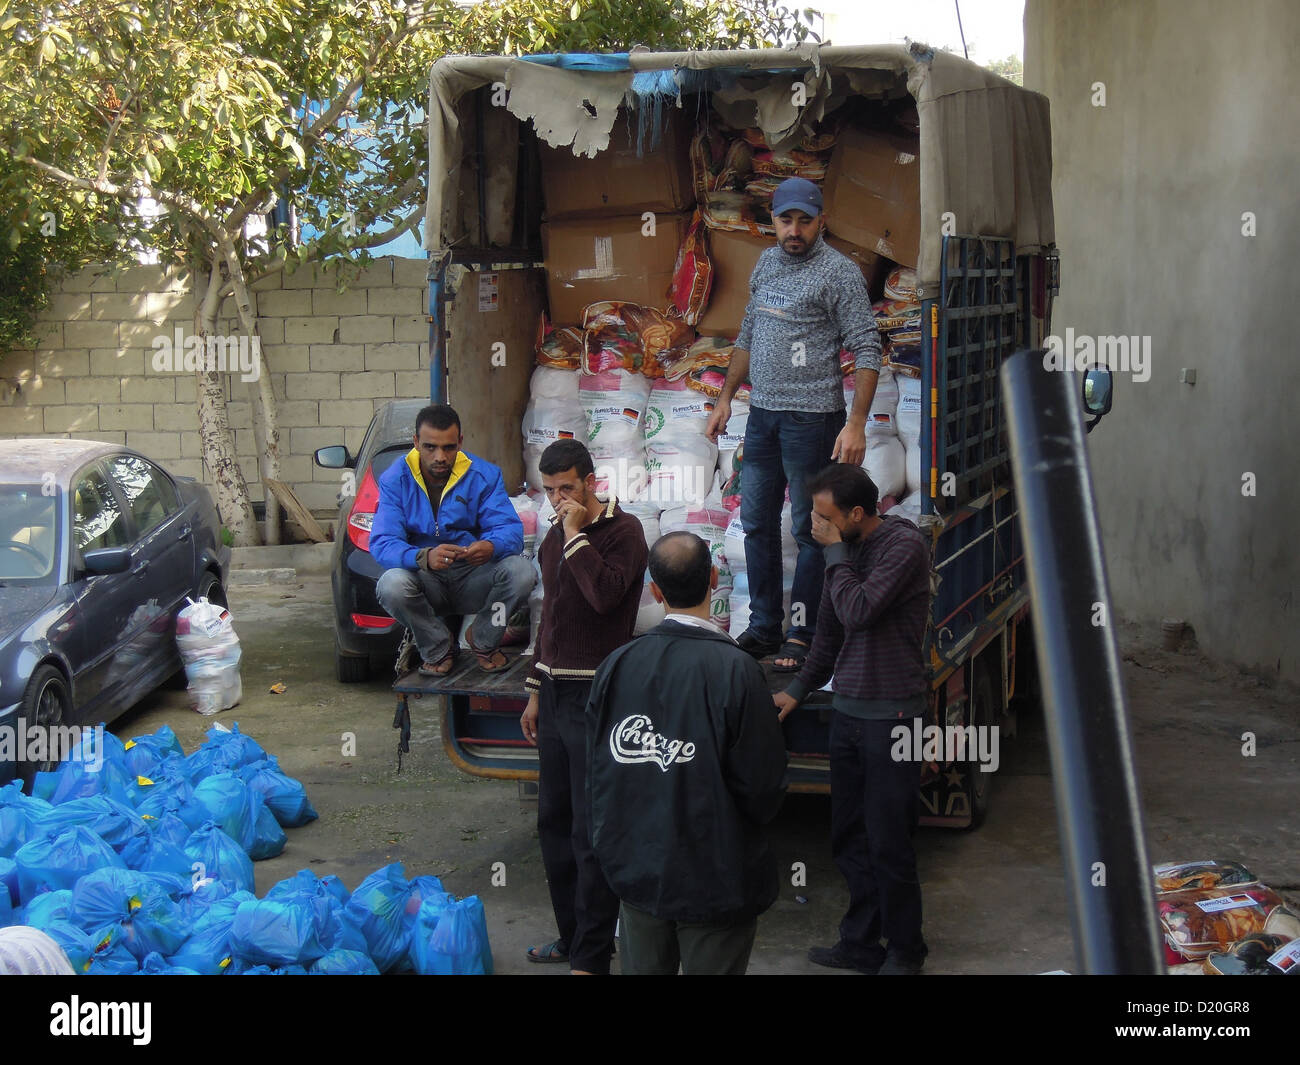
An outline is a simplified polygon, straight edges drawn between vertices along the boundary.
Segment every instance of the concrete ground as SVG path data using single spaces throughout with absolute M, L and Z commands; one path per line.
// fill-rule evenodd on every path
M 304 783 L 321 819 L 294 831 L 282 856 L 256 864 L 258 894 L 301 868 L 339 875 L 349 888 L 387 862 L 403 861 L 407 875 L 435 874 L 457 895 L 479 894 L 485 902 L 497 972 L 559 974 L 567 968 L 527 963 L 525 947 L 554 938 L 554 930 L 536 836 L 536 804 L 521 803 L 516 784 L 467 777 L 451 766 L 441 748 L 439 705 L 412 701 L 412 750 L 397 773 L 394 703 L 386 678 L 348 687 L 334 681 L 330 588 L 326 576 L 230 588 L 231 608 L 243 648 L 243 703 L 209 719 L 189 711 L 184 691 L 160 691 L 117 721 L 113 730 L 124 739 L 171 724 L 189 752 L 213 722 L 238 723 Z M 1242 861 L 1269 885 L 1300 902 L 1300 820 L 1294 813 L 1300 790 L 1300 700 L 1294 690 L 1268 688 L 1191 653 L 1165 654 L 1128 629 L 1121 639 L 1151 860 L 1224 858 Z M 1041 712 L 1021 717 L 1017 738 L 1004 742 L 988 821 L 974 833 L 922 828 L 917 841 L 931 973 L 1028 973 L 1077 968 L 1069 926 L 1045 733 Z M 831 943 L 847 894 L 828 853 L 828 799 L 792 795 L 772 829 L 772 841 L 787 878 L 779 900 L 760 922 L 751 973 L 828 972 L 806 961 L 807 946 Z M 788 872 L 795 861 L 807 864 L 806 886 L 791 886 Z M 504 863 L 505 884 L 492 886 L 494 863 Z M 1243 755 L 1243 733 L 1255 735 L 1255 754 Z M 287 686 L 282 696 L 268 692 L 276 682 Z

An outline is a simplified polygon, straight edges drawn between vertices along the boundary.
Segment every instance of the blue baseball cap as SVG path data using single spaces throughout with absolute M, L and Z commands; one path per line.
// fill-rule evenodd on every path
M 774 191 L 772 201 L 772 213 L 774 217 L 791 210 L 800 210 L 813 218 L 822 212 L 823 204 L 822 192 L 811 180 L 795 177 L 783 181 Z

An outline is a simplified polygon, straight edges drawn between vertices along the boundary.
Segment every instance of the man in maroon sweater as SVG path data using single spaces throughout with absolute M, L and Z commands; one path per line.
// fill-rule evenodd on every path
M 925 714 L 927 693 L 922 649 L 930 598 L 930 555 L 926 539 L 908 519 L 876 515 L 877 488 L 861 467 L 839 464 L 824 469 L 808 485 L 813 505 L 812 534 L 824 548 L 825 577 L 816 633 L 804 666 L 786 691 L 774 696 L 782 720 L 810 693 L 834 677 L 830 743 L 832 856 L 849 885 L 850 901 L 835 946 L 813 948 L 808 955 L 815 964 L 881 974 L 916 974 L 928 951 L 922 935 L 921 894 L 912 839 L 919 807 L 920 764 L 892 758 L 892 729 Z
M 544 488 L 556 514 L 538 552 L 543 584 L 542 614 L 532 669 L 526 683 L 530 695 L 520 723 L 523 735 L 539 749 L 539 839 L 559 934 L 556 941 L 528 949 L 530 962 L 568 962 L 574 973 L 609 974 L 619 902 L 606 881 L 592 848 L 586 795 L 587 771 L 585 708 L 596 671 L 607 655 L 632 639 L 649 554 L 640 520 L 620 510 L 614 497 L 602 502 L 595 494 L 594 464 L 586 447 L 576 440 L 562 440 L 548 446 L 538 462 Z

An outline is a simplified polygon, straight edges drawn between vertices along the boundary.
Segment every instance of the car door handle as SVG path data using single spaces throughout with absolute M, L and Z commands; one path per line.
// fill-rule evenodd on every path
M 177 540 L 185 540 L 189 538 L 191 534 L 191 526 L 187 524 L 183 526 L 177 531 Z
M 150 564 L 148 559 L 143 559 L 137 566 L 133 568 L 132 573 L 137 577 L 144 577 L 146 574 Z

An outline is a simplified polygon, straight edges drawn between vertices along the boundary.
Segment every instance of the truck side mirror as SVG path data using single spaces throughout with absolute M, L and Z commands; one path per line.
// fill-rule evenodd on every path
M 1082 393 L 1084 412 L 1093 416 L 1092 420 L 1086 423 L 1086 431 L 1090 432 L 1103 416 L 1111 410 L 1112 402 L 1112 373 L 1105 365 L 1087 370 L 1083 380 Z

